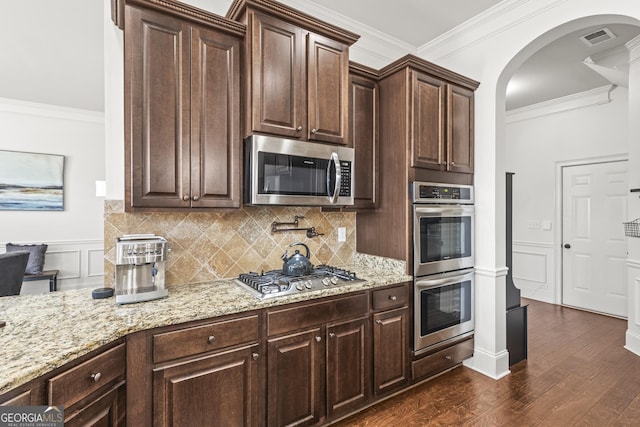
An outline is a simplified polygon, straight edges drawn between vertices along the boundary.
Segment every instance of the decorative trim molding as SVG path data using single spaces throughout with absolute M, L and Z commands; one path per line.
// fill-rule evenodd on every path
M 341 42 L 351 45 L 359 39 L 360 35 L 344 29 L 325 21 L 323 21 L 314 16 L 273 0 L 234 0 L 229 9 L 226 15 L 226 19 L 239 20 L 248 8 L 265 12 L 286 20 L 304 28 L 316 31 L 323 35 L 329 36 Z M 335 17 L 337 13 L 333 13 L 327 20 L 331 22 L 336 22 Z M 159 0 L 144 0 L 147 1 L 161 1 Z
M 497 380 L 509 374 L 510 374 L 508 358 L 508 351 L 504 350 L 497 353 L 492 353 L 481 349 L 476 346 L 474 349 L 474 354 L 472 358 L 468 359 L 463 362 L 464 366 L 476 371 L 493 379 Z
M 541 242 L 527 241 L 515 241 L 515 239 L 512 243 L 514 245 L 530 247 L 545 248 L 553 248 L 556 246 L 552 243 Z
M 569 0 L 538 0 L 534 1 L 526 0 L 505 0 L 488 9 L 484 12 L 475 16 L 439 37 L 418 48 L 418 55 L 437 62 L 453 55 L 476 44 L 521 24 Z M 525 6 L 533 6 L 529 12 L 521 16 L 507 17 L 506 15 Z
M 437 75 L 440 78 L 447 80 L 452 83 L 465 87 L 473 91 L 480 85 L 480 83 L 472 79 L 437 65 L 411 54 L 408 54 L 383 68 L 379 71 L 381 80 L 394 73 L 407 67 L 414 69 L 420 72 Z
M 37 103 L 7 98 L 0 98 L 0 112 L 10 113 L 60 119 L 102 124 L 106 123 L 104 112 L 100 112 L 91 110 L 76 109 L 48 104 Z
M 629 64 L 633 63 L 639 59 L 640 59 L 640 36 L 637 36 L 631 40 L 626 43 L 625 46 L 629 52 Z
M 640 356 L 640 334 L 637 333 L 629 329 L 627 329 L 625 336 L 625 343 L 624 348 L 639 356 Z
M 123 16 L 124 5 L 142 7 L 167 13 L 171 15 L 209 26 L 241 37 L 245 35 L 247 27 L 243 24 L 204 10 L 185 3 L 172 0 L 112 0 L 112 20 L 120 29 L 124 29 L 124 14 Z
M 627 267 L 631 268 L 640 269 L 640 260 L 631 259 L 627 259 L 626 262 Z
M 602 87 L 566 96 L 508 111 L 505 116 L 507 124 L 559 113 L 597 105 L 602 105 L 611 102 L 611 93 L 616 85 L 608 85 Z
M 476 275 L 491 278 L 505 277 L 508 273 L 508 267 L 491 268 L 487 268 L 479 266 L 475 266 L 474 271 Z

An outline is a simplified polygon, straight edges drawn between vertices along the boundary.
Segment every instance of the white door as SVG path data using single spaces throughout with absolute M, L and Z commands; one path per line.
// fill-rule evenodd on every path
M 627 161 L 612 162 L 563 167 L 563 240 L 562 244 L 563 264 L 562 304 L 623 317 L 627 317 L 627 283 L 626 265 L 627 249 L 623 224 L 627 200 Z

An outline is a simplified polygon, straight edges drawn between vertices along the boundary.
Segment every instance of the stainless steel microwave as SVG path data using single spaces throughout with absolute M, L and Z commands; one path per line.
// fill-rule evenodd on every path
M 244 203 L 252 205 L 331 206 L 349 206 L 354 204 L 354 148 L 286 139 L 261 135 L 252 135 L 244 140 Z

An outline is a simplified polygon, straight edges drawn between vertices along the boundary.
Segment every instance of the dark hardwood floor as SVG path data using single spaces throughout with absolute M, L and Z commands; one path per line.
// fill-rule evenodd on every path
M 640 357 L 623 348 L 627 321 L 601 315 L 524 299 L 522 304 L 529 304 L 528 314 L 529 346 L 528 359 L 513 366 L 510 375 L 496 381 L 465 367 L 460 367 L 340 422 L 336 426 L 497 426 L 640 426 Z

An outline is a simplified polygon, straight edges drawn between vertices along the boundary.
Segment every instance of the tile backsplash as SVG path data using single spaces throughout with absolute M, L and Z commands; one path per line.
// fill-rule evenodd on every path
M 244 207 L 234 212 L 180 212 L 134 213 L 124 212 L 124 202 L 120 200 L 106 200 L 105 205 L 104 238 L 105 254 L 105 286 L 113 286 L 115 267 L 115 245 L 117 237 L 127 234 L 152 233 L 166 238 L 170 249 L 167 260 L 165 280 L 167 285 L 202 282 L 225 278 L 232 278 L 243 272 L 277 269 L 282 267 L 281 256 L 291 243 L 302 242 L 309 246 L 313 265 L 324 264 L 340 265 L 352 263 L 355 251 L 355 213 L 323 212 L 320 208 L 302 207 Z M 299 222 L 299 227 L 315 227 L 316 231 L 325 234 L 308 239 L 304 231 L 277 233 L 271 233 L 271 222 L 292 222 L 295 215 L 304 216 Z M 338 242 L 338 227 L 346 227 L 346 242 Z

